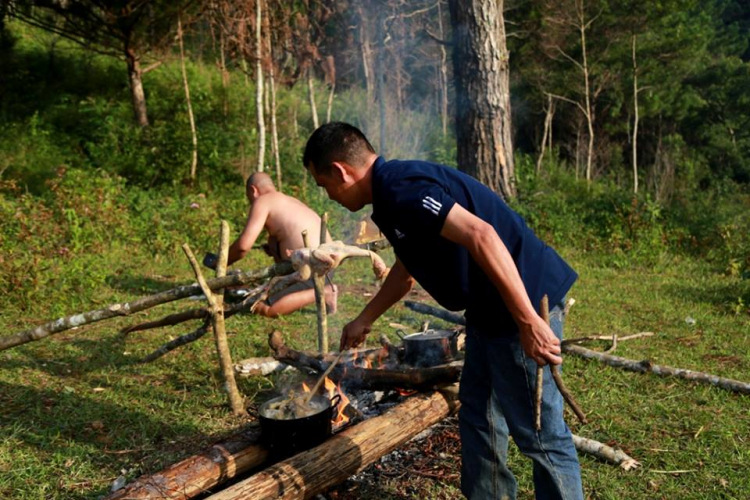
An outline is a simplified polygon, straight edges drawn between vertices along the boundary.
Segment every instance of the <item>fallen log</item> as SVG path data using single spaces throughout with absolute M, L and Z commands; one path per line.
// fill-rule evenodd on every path
M 588 359 L 593 359 L 614 367 L 636 372 L 647 372 L 662 376 L 672 376 L 698 382 L 713 385 L 725 389 L 750 395 L 750 383 L 717 376 L 711 374 L 684 369 L 652 364 L 649 360 L 638 361 L 607 354 L 588 349 L 574 344 L 565 344 L 561 347 L 563 352 L 576 355 Z
M 417 302 L 407 300 L 403 303 L 406 307 L 416 312 L 434 316 L 449 322 L 461 325 L 466 325 L 466 320 L 462 315 L 448 311 L 444 309 Z
M 275 499 L 309 499 L 362 470 L 382 456 L 392 451 L 430 426 L 457 411 L 459 404 L 457 400 L 457 386 L 452 386 L 446 390 L 413 396 L 380 416 L 372 418 L 342 431 L 315 448 L 295 455 L 209 497 L 210 500 L 252 499 L 256 500 Z
M 641 464 L 621 450 L 615 449 L 603 443 L 590 439 L 581 437 L 574 434 L 572 436 L 575 447 L 580 452 L 592 455 L 602 460 L 618 465 L 623 469 L 627 471 L 638 467 Z
M 161 498 L 167 498 L 171 500 L 186 500 L 201 494 L 214 487 L 268 462 L 269 452 L 260 442 L 260 427 L 255 424 L 249 426 L 243 431 L 210 447 L 201 453 L 187 458 L 157 473 L 142 476 L 133 482 L 107 496 L 105 500 L 131 500 Z
M 345 382 L 350 386 L 375 390 L 381 390 L 398 388 L 403 389 L 424 389 L 438 385 L 452 383 L 458 380 L 463 366 L 463 361 L 457 361 L 447 364 L 424 368 L 376 369 L 360 368 L 349 364 L 336 366 L 329 376 L 335 382 Z M 280 332 L 274 331 L 269 336 L 269 343 L 274 359 L 304 371 L 312 371 L 322 374 L 328 367 L 330 362 L 310 354 L 292 349 L 285 345 Z
M 30 342 L 40 340 L 54 334 L 84 325 L 120 316 L 124 316 L 162 304 L 202 293 L 199 284 L 193 284 L 178 287 L 130 302 L 113 304 L 103 309 L 95 310 L 64 317 L 24 331 L 0 338 L 0 351 Z M 285 275 L 294 272 L 291 262 L 284 261 L 262 269 L 237 273 L 220 278 L 215 278 L 207 281 L 210 290 L 217 290 L 230 286 L 239 286 L 257 282 L 271 277 Z

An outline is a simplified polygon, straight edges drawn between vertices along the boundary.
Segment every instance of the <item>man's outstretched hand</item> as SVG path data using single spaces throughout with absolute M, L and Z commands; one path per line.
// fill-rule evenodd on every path
M 371 330 L 372 325 L 357 318 L 345 326 L 342 333 L 340 344 L 340 351 L 356 347 L 362 344 L 365 340 L 367 335 Z
M 208 252 L 204 257 L 202 262 L 204 266 L 216 271 L 216 267 L 218 263 L 218 254 Z

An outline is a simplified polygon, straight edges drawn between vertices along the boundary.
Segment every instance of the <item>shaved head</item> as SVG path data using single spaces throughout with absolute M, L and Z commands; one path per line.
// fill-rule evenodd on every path
M 247 192 L 251 192 L 252 187 L 256 187 L 262 193 L 276 190 L 274 183 L 270 176 L 266 173 L 262 172 L 255 172 L 247 179 L 246 188 Z

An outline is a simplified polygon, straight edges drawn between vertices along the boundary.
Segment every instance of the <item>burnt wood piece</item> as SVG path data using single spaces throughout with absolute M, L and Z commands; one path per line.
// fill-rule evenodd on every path
M 417 302 L 406 300 L 408 301 L 404 301 L 404 305 L 408 308 L 416 312 L 423 314 L 431 315 L 449 322 L 461 325 L 466 325 L 466 320 L 462 315 L 448 311 L 444 309 Z
M 614 367 L 636 372 L 647 372 L 662 376 L 672 376 L 692 381 L 713 385 L 725 389 L 750 395 L 750 383 L 733 379 L 725 378 L 706 373 L 660 365 L 653 364 L 648 360 L 633 360 L 603 353 L 588 349 L 578 345 L 570 344 L 563 344 L 562 349 L 566 354 L 573 354 L 588 359 L 594 359 Z
M 425 368 L 377 369 L 369 369 L 343 365 L 336 366 L 328 376 L 336 382 L 345 382 L 356 387 L 377 390 L 396 389 L 423 389 L 458 381 L 463 365 L 462 360 L 448 364 Z M 269 336 L 269 345 L 276 360 L 303 370 L 322 373 L 329 367 L 329 362 L 320 359 L 314 355 L 301 351 L 294 350 L 285 345 L 280 332 L 274 331 Z
M 193 498 L 222 483 L 255 468 L 268 463 L 269 452 L 260 442 L 260 427 L 256 424 L 252 424 L 243 431 L 215 444 L 198 454 L 189 457 L 157 473 L 142 476 L 133 482 L 107 496 L 105 500 L 130 500 L 160 498 L 168 498 L 172 500 L 185 500 Z
M 382 456 L 392 451 L 427 428 L 456 412 L 459 406 L 457 398 L 457 385 L 446 389 L 413 396 L 380 416 L 371 418 L 341 432 L 315 448 L 298 454 L 266 469 L 211 496 L 208 500 L 223 500 L 246 499 L 260 500 L 281 499 L 287 500 L 312 498 L 316 495 L 343 481 L 348 477 L 362 470 Z

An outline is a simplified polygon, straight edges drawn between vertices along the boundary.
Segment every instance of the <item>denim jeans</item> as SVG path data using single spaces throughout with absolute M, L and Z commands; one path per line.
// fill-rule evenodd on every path
M 514 476 L 507 466 L 508 436 L 512 436 L 520 451 L 533 460 L 533 477 L 537 499 L 582 500 L 583 496 L 579 464 L 571 433 L 563 419 L 563 399 L 555 385 L 548 366 L 544 367 L 542 411 L 542 430 L 538 432 L 534 429 L 533 412 L 537 363 L 526 356 L 520 344 L 518 335 L 500 338 L 474 329 L 469 324 L 466 341 L 466 356 L 460 386 L 460 402 L 459 422 L 462 445 L 462 472 L 461 489 L 469 500 L 503 500 L 516 498 L 517 484 Z M 550 326 L 557 336 L 562 340 L 563 310 L 561 302 L 550 311 Z

